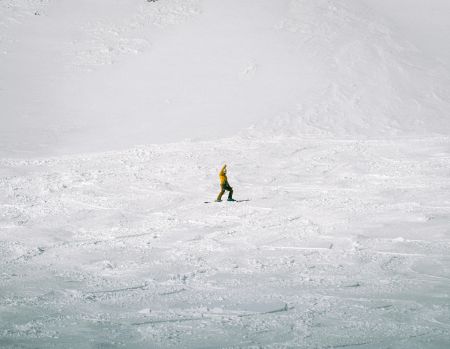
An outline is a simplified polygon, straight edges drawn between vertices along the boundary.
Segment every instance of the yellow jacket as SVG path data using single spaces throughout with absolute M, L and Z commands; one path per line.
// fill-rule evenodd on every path
M 220 183 L 222 185 L 226 183 L 227 183 L 226 169 L 226 165 L 224 165 L 219 173 Z

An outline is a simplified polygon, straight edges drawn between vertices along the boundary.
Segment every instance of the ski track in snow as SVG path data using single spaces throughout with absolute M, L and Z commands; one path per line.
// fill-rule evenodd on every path
M 450 343 L 450 254 L 450 139 L 442 138 L 378 141 L 301 140 L 293 138 L 252 139 L 234 138 L 214 142 L 184 143 L 137 147 L 126 151 L 30 160 L 0 159 L 0 347 L 5 348 L 178 348 L 182 347 L 203 348 L 447 348 Z M 217 195 L 217 170 L 224 160 L 229 164 L 229 177 L 237 198 L 251 200 L 239 203 L 202 203 Z

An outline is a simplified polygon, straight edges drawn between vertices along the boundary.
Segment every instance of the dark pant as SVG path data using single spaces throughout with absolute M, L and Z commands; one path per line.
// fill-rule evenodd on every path
M 232 199 L 233 192 L 233 188 L 227 183 L 223 183 L 225 184 L 221 184 L 221 190 L 217 198 L 217 200 L 221 200 L 222 197 L 225 192 L 225 191 L 229 191 L 228 198 L 228 199 Z

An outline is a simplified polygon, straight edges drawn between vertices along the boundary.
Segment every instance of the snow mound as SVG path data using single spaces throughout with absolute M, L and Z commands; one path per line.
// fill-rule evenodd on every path
M 299 85 L 305 85 L 305 93 L 299 97 L 296 107 L 279 114 L 277 118 L 265 121 L 256 127 L 252 132 L 299 134 L 353 136 L 360 135 L 372 137 L 406 134 L 448 133 L 450 129 L 449 107 L 450 83 L 449 69 L 435 58 L 412 44 L 409 37 L 391 29 L 390 23 L 379 16 L 374 10 L 360 2 L 322 0 L 318 1 L 294 0 L 289 3 L 288 16 L 278 24 L 278 30 L 292 34 L 292 54 L 302 58 L 304 71 L 298 73 Z

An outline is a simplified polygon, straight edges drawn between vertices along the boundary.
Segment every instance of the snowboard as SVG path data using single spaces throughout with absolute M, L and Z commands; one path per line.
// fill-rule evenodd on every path
M 238 200 L 230 201 L 226 200 L 220 201 L 223 202 L 233 202 L 237 203 L 242 202 L 250 201 L 250 199 L 244 199 L 242 200 Z M 221 202 L 212 201 L 206 201 L 203 203 L 207 204 L 212 203 L 220 203 Z

